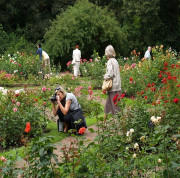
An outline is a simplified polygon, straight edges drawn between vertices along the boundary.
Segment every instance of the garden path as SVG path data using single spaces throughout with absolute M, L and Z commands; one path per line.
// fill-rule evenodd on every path
M 77 137 L 69 136 L 67 137 L 59 142 L 58 142 L 54 144 L 55 146 L 54 154 L 56 154 L 58 158 L 58 162 L 61 162 L 62 161 L 63 151 L 62 153 L 62 148 L 66 146 L 66 150 L 68 150 L 70 147 L 72 142 L 74 142 L 78 139 L 75 138 Z M 88 129 L 91 128 L 95 131 L 97 131 L 97 127 L 96 124 L 91 126 L 90 126 L 83 135 L 84 136 L 78 136 L 79 138 L 83 138 L 85 144 L 87 145 L 92 141 L 93 141 L 97 134 L 96 132 L 91 133 Z M 17 166 L 18 168 L 22 168 L 28 166 L 26 161 L 23 158 L 22 160 L 17 162 Z M 46 113 L 48 117 L 48 118 L 54 121 L 56 121 L 57 118 L 54 118 L 53 114 L 48 109 Z M 104 99 L 102 99 L 101 102 L 101 103 L 104 107 L 106 100 Z

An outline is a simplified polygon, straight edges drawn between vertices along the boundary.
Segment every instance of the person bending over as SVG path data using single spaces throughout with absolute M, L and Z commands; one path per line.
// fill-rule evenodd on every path
M 59 86 L 60 87 L 57 87 L 55 91 L 56 97 L 56 101 L 54 101 L 52 102 L 53 108 L 53 112 L 54 116 L 58 115 L 59 119 L 64 123 L 64 132 L 66 132 L 70 129 L 72 129 L 72 122 L 73 118 L 72 117 L 79 111 L 81 111 L 81 108 L 77 100 L 77 99 L 73 93 L 67 93 L 63 87 Z M 87 123 L 85 123 L 85 127 L 87 127 L 86 124 Z M 56 104 L 57 102 L 57 106 Z M 85 122 L 85 120 L 83 121 Z

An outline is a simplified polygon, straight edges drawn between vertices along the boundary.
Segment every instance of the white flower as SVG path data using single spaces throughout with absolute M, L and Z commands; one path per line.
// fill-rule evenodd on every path
M 4 87 L 0 87 L 0 91 L 2 91 L 3 93 Z
M 8 54 L 8 57 L 10 57 L 10 54 Z
M 138 143 L 135 143 L 134 146 L 135 149 L 138 149 L 139 147 Z
M 162 118 L 157 116 L 157 120 L 160 121 L 161 119 Z
M 158 161 L 159 164 L 163 161 L 159 158 Z
M 2 93 L 3 95 L 7 95 L 7 91 L 9 90 L 5 89 L 4 89 Z
M 134 131 L 134 129 L 130 129 L 130 133 L 133 133 Z
M 129 149 L 129 147 L 126 147 L 127 152 Z
M 18 73 L 18 70 L 14 70 L 14 75 L 17 71 Z
M 152 116 L 150 120 L 154 123 L 155 119 L 156 120 L 155 116 Z
M 145 136 L 142 136 L 140 139 L 140 141 L 143 141 L 145 138 Z
M 2 88 L 4 87 L 0 87 L 0 91 L 2 94 L 3 95 L 7 95 L 7 91 L 9 90 Z
M 132 157 L 135 158 L 137 158 L 136 154 L 134 153 Z
M 127 131 L 126 136 L 129 137 L 130 135 L 130 131 Z
M 15 94 L 19 94 L 20 92 L 24 92 L 24 90 L 22 89 L 18 89 L 20 90 L 16 90 L 15 93 Z

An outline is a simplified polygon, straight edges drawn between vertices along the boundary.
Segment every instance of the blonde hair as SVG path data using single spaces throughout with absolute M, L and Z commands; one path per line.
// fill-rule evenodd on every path
M 105 54 L 106 56 L 112 58 L 110 57 L 115 57 L 116 55 L 115 51 L 112 45 L 108 45 L 105 50 Z
M 56 92 L 61 92 L 64 96 L 64 98 L 67 94 L 67 92 L 62 86 L 58 86 L 60 87 L 57 87 L 55 92 L 58 93 Z

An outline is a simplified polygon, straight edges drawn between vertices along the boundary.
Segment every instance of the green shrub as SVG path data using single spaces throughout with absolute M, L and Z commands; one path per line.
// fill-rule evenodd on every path
M 56 20 L 54 20 L 51 27 L 47 31 L 45 35 L 46 47 L 50 54 L 56 61 L 60 61 L 64 68 L 67 62 L 72 58 L 72 51 L 77 43 L 80 45 L 80 49 L 84 58 L 89 58 L 92 54 L 94 50 L 98 51 L 102 54 L 104 54 L 104 50 L 107 45 L 109 45 L 109 41 L 115 48 L 118 55 L 121 50 L 123 45 L 122 46 L 123 41 L 123 37 L 120 26 L 113 13 L 108 11 L 108 9 L 103 9 L 95 5 L 90 3 L 87 0 L 78 1 L 73 7 L 69 7 L 65 12 L 58 15 Z

